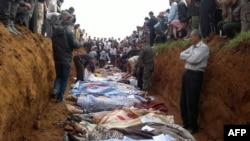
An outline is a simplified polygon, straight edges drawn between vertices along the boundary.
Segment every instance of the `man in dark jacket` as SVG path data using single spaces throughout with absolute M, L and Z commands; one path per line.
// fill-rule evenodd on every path
M 241 14 L 243 14 L 243 10 L 241 13 L 241 8 L 243 5 L 247 5 L 248 1 L 249 0 L 239 0 L 235 1 L 225 1 L 223 4 L 222 11 L 223 13 L 227 13 L 225 18 L 229 19 L 228 20 L 222 21 L 221 20 L 218 24 L 219 29 L 227 36 L 227 38 L 231 39 L 234 38 L 237 34 L 241 32 Z M 230 11 L 226 10 L 228 9 L 232 9 Z M 250 12 L 245 12 L 248 13 Z
M 70 73 L 71 68 L 72 56 L 72 52 L 74 49 L 78 49 L 80 47 L 79 43 L 76 39 L 72 31 L 68 26 L 71 24 L 69 20 L 69 18 L 63 21 L 62 21 L 61 25 L 54 26 L 53 34 L 52 38 L 53 54 L 55 66 L 56 73 L 56 77 L 52 94 L 52 96 L 56 96 L 56 100 L 58 103 L 63 101 L 63 96 L 67 87 L 68 78 Z
M 149 45 L 152 47 L 153 46 L 155 37 L 156 37 L 154 25 L 158 22 L 157 18 L 155 17 L 153 12 L 151 10 L 149 13 L 150 18 L 147 24 L 148 27 L 150 32 L 149 35 Z
M 186 4 L 185 4 L 183 0 L 176 0 L 178 9 L 178 17 L 179 21 L 183 19 L 187 19 L 187 13 L 188 9 Z
M 200 14 L 200 28 L 202 36 L 202 38 L 204 38 L 208 37 L 211 32 L 214 31 L 213 26 L 215 10 L 216 10 L 216 1 L 214 0 L 200 0 L 200 6 L 199 10 Z
M 191 18 L 191 28 L 192 30 L 197 29 L 199 29 L 200 19 L 199 8 L 197 4 L 196 5 L 196 0 L 186 0 L 187 5 L 188 3 L 188 7 L 187 16 L 189 21 Z

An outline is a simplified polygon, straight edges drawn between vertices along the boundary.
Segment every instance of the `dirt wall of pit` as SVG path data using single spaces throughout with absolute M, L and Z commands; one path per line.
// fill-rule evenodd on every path
M 46 106 L 49 101 L 49 96 L 51 89 L 52 83 L 55 75 L 54 71 L 54 67 L 52 57 L 51 40 L 40 35 L 31 33 L 28 29 L 19 27 L 18 29 L 22 32 L 22 35 L 14 35 L 10 33 L 0 23 L 0 57 L 1 55 L 0 64 L 0 92 L 1 90 L 0 97 L 0 139 L 3 141 L 21 141 L 33 128 L 33 126 L 36 126 L 36 121 L 39 117 L 40 114 Z

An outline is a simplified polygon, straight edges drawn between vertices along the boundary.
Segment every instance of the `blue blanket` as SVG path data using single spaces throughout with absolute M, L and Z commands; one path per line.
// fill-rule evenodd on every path
M 93 82 L 87 82 L 79 81 L 74 88 L 70 90 L 70 92 L 72 95 L 89 94 L 96 94 L 105 96 L 110 97 L 126 97 L 129 95 L 136 95 L 142 92 L 133 86 L 126 84 L 113 81 L 109 81 Z

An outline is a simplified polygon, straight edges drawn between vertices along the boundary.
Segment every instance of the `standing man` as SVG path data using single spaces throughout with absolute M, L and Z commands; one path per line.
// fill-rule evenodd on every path
M 187 17 L 189 21 L 191 18 L 191 28 L 192 30 L 197 29 L 199 29 L 200 19 L 199 7 L 198 6 L 196 3 L 196 0 L 186 0 L 186 2 L 188 6 Z
M 138 64 L 137 62 L 136 68 L 140 67 L 139 68 L 139 71 L 137 79 L 138 81 L 138 87 L 142 89 L 146 95 L 148 93 L 150 89 L 151 75 L 154 69 L 153 51 L 150 45 L 149 44 L 145 44 L 145 39 L 142 39 L 138 41 L 139 45 L 138 45 L 141 49 L 139 53 Z
M 111 45 L 110 51 L 109 49 L 110 53 L 111 64 L 114 66 L 116 65 L 116 62 L 117 50 L 114 44 L 113 42 Z
M 149 13 L 150 20 L 149 18 L 147 25 L 149 29 L 149 44 L 151 48 L 154 44 L 154 40 L 156 36 L 155 31 L 154 25 L 158 22 L 158 19 L 155 17 L 153 12 L 151 10 Z
M 188 8 L 185 2 L 183 1 L 185 0 L 176 0 L 178 9 L 178 18 L 180 22 L 182 20 L 185 19 L 187 20 L 187 14 Z
M 198 117 L 199 101 L 202 84 L 203 76 L 204 69 L 206 68 L 208 59 L 209 57 L 209 50 L 208 46 L 201 41 L 201 35 L 198 30 L 193 30 L 190 35 L 190 37 L 192 45 L 187 49 L 180 53 L 180 59 L 185 61 L 185 69 L 186 69 L 182 77 L 182 85 L 180 101 L 180 105 L 181 115 L 183 122 L 183 128 L 187 129 L 191 134 L 192 134 L 198 131 L 198 122 L 197 124 Z
M 44 17 L 45 5 L 47 7 L 45 4 L 45 0 L 38 0 L 37 3 L 38 16 L 37 21 L 37 27 L 36 25 L 37 30 L 36 28 L 38 34 L 42 34 L 42 27 L 44 23 Z
M 53 53 L 53 57 L 55 65 L 56 77 L 54 83 L 54 87 L 52 92 L 52 96 L 55 97 L 56 95 L 56 102 L 58 103 L 63 102 L 63 96 L 67 87 L 68 79 L 70 74 L 72 58 L 72 53 L 74 49 L 78 49 L 80 47 L 79 43 L 76 39 L 73 32 L 72 31 L 69 26 L 72 24 L 71 21 L 70 16 L 69 14 L 65 14 L 64 16 L 63 14 L 63 19 L 60 25 L 58 25 L 54 26 L 52 40 Z
M 6 29 L 11 33 L 15 35 L 21 34 L 21 32 L 20 32 L 14 27 L 14 23 L 17 11 L 17 9 L 19 6 L 19 5 L 27 7 L 29 9 L 31 8 L 30 4 L 27 3 L 22 0 L 0 0 L 0 22 L 2 22 Z
M 199 10 L 200 16 L 200 28 L 202 36 L 202 38 L 205 38 L 210 36 L 208 35 L 212 32 L 214 32 L 214 19 L 216 7 L 216 0 L 200 0 L 200 6 Z
M 170 25 L 172 21 L 177 20 L 179 19 L 178 15 L 179 17 L 178 13 L 179 15 L 178 10 L 178 3 L 174 0 L 170 0 L 169 3 L 170 7 L 171 5 L 170 11 L 168 17 L 168 22 Z

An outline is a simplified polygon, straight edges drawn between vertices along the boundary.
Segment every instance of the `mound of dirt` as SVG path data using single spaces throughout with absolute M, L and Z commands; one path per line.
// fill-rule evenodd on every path
M 32 34 L 28 29 L 17 27 L 22 33 L 22 35 L 13 35 L 6 29 L 0 23 L 0 53 L 1 57 L 0 64 L 0 73 L 1 77 L 0 80 L 1 84 L 0 87 L 1 91 L 0 104 L 0 136 L 1 140 L 7 141 L 22 140 L 24 137 L 29 135 L 34 123 L 38 119 L 40 114 L 42 113 L 49 101 L 50 86 L 51 86 L 55 75 L 53 63 L 52 58 L 52 54 L 51 41 L 47 38 L 38 35 Z
M 54 99 L 50 99 L 50 94 L 55 75 L 52 53 L 51 39 L 32 33 L 27 29 L 22 27 L 17 27 L 23 34 L 18 36 L 10 34 L 0 23 L 0 52 L 1 56 L 0 63 L 0 83 L 1 94 L 0 101 L 0 139 L 6 141 L 31 141 L 35 140 L 40 141 L 61 141 L 63 136 L 63 130 L 60 126 L 62 122 L 66 120 L 68 114 L 63 104 L 71 102 L 66 100 L 64 103 L 56 104 Z M 249 55 L 250 49 L 246 48 L 242 50 L 234 51 L 224 51 L 220 48 L 228 44 L 227 40 L 215 36 L 207 43 L 211 51 L 208 66 L 204 75 L 204 82 L 201 97 L 200 114 L 199 121 L 201 130 L 193 136 L 198 140 L 223 140 L 223 124 L 249 124 L 250 114 L 250 86 L 250 72 Z M 183 48 L 179 47 L 174 47 L 170 53 L 166 50 L 158 54 L 155 58 L 155 69 L 152 78 L 152 89 L 151 93 L 159 100 L 165 102 L 169 110 L 169 114 L 174 115 L 176 123 L 181 124 L 179 104 L 181 81 L 181 77 L 184 70 L 184 62 L 180 61 L 179 54 Z M 74 80 L 72 78 L 75 73 L 73 65 L 69 84 Z

